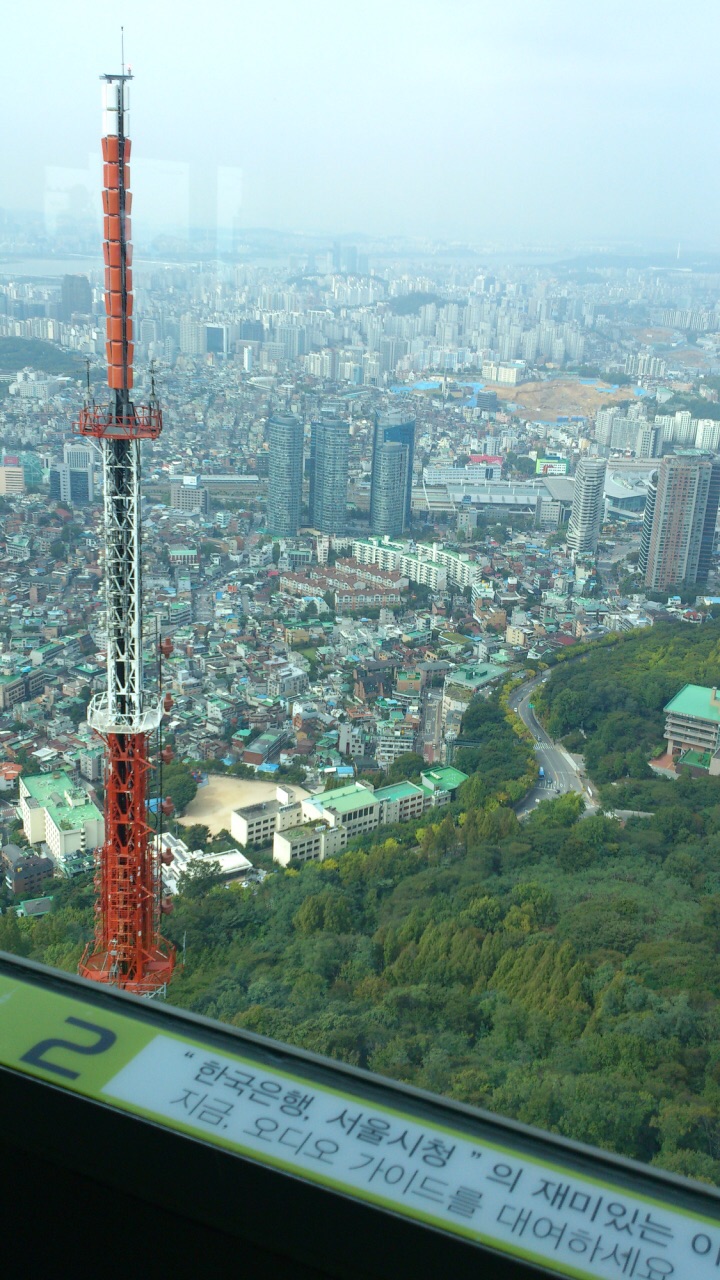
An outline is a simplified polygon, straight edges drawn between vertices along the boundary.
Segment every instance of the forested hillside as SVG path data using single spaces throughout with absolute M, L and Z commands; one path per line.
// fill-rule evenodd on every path
M 553 670 L 551 678 L 535 695 L 535 709 L 553 738 L 564 738 L 570 749 L 583 752 L 590 775 L 600 784 L 627 776 L 636 778 L 651 777 L 646 761 L 663 746 L 663 707 L 686 682 L 712 687 L 720 681 L 720 620 L 696 626 L 662 622 L 647 630 L 613 637 L 592 646 L 581 657 L 571 654 Z
M 188 965 L 173 985 L 174 1002 L 540 1126 L 697 1176 L 720 1182 L 720 784 L 689 781 L 635 783 L 613 801 L 657 811 L 653 820 L 634 820 L 625 828 L 601 815 L 578 821 L 578 801 L 574 796 L 543 804 L 521 829 L 511 811 L 500 807 L 458 825 L 440 847 L 420 832 L 420 849 L 389 842 L 295 874 L 274 877 L 255 895 L 220 889 L 183 898 L 171 922 L 176 940 L 187 934 Z
M 652 812 L 623 825 L 600 814 L 580 819 L 578 796 L 543 802 L 521 825 L 506 800 L 524 782 L 506 782 L 507 770 L 529 769 L 527 743 L 514 739 L 500 699 L 474 702 L 462 732 L 476 743 L 478 769 L 450 811 L 429 812 L 421 822 L 387 830 L 333 861 L 271 876 L 257 889 L 223 888 L 208 873 L 188 880 L 166 924 L 176 944 L 186 943 L 186 963 L 173 980 L 169 999 L 181 1006 L 683 1173 L 720 1183 L 720 780 L 630 780 L 604 787 L 606 807 Z M 91 927 L 90 888 L 59 889 L 57 911 L 34 925 L 0 917 L 0 945 L 72 969 Z M 673 629 L 674 663 L 708 662 L 718 629 Z M 614 687 L 624 687 L 636 637 L 602 655 L 601 662 L 621 661 Z M 670 677 L 652 632 L 646 636 L 660 681 Z
M 13 337 L 1 337 L 0 342 L 0 372 L 14 373 L 25 367 L 31 367 L 49 374 L 64 375 L 78 378 L 84 374 L 84 363 L 80 357 L 65 350 L 54 343 L 40 339 Z

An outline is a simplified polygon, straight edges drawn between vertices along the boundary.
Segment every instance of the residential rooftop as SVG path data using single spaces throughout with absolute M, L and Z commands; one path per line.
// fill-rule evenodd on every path
M 28 917 L 36 917 L 46 914 L 51 911 L 54 898 L 52 895 L 32 899 L 22 900 L 15 909 L 17 915 Z

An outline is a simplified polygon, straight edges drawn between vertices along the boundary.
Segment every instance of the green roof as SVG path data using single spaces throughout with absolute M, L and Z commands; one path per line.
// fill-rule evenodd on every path
M 690 684 L 686 684 L 664 708 L 666 713 L 673 713 L 720 724 L 720 698 L 714 702 L 713 695 L 715 691 L 711 688 Z
M 479 688 L 503 674 L 502 667 L 488 663 L 483 664 L 462 666 L 447 674 L 445 683 L 472 690 Z
M 354 796 L 348 795 L 327 801 L 321 807 L 330 809 L 341 815 L 352 813 L 362 806 L 372 806 L 377 803 L 373 792 L 367 791 L 367 799 L 362 797 L 356 792 Z
M 416 785 L 407 781 L 389 785 L 374 791 L 375 798 L 379 801 L 394 801 L 422 794 L 422 789 Z
M 23 777 L 22 781 L 27 788 L 29 795 L 41 805 L 45 805 L 50 795 L 56 792 L 61 794 L 73 788 L 73 783 L 68 774 L 62 771 L 58 770 L 48 773 Z
M 424 781 L 428 780 L 434 789 L 451 791 L 460 786 L 469 777 L 465 773 L 451 766 L 446 766 L 433 769 L 424 770 L 421 776 Z
M 354 782 L 345 786 L 337 788 L 309 797 L 308 800 L 322 809 L 329 808 L 341 814 L 351 812 L 365 804 L 371 805 L 376 803 L 375 791 Z
M 101 813 L 89 798 L 83 788 L 76 787 L 66 773 L 59 771 L 49 773 L 24 777 L 22 781 L 31 797 L 42 807 L 46 809 L 56 826 L 74 830 L 82 826 L 85 822 L 101 818 Z
M 52 908 L 52 904 L 55 897 L 52 895 L 32 899 L 22 900 L 16 908 L 16 914 L 23 916 L 36 916 L 48 913 Z

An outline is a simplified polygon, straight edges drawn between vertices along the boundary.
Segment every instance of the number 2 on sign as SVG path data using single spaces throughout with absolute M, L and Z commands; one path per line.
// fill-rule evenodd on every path
M 95 1043 L 84 1044 L 56 1038 L 51 1038 L 40 1041 L 22 1056 L 21 1061 L 41 1067 L 67 1079 L 77 1079 L 80 1073 L 49 1060 L 46 1055 L 53 1049 L 60 1049 L 83 1055 L 95 1055 L 103 1053 L 112 1047 L 117 1038 L 115 1033 L 107 1029 L 74 1017 L 68 1017 L 65 1021 L 70 1025 L 92 1033 L 96 1036 Z

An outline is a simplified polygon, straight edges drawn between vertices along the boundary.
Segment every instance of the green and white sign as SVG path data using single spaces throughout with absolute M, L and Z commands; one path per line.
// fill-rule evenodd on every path
M 720 1278 L 720 1223 L 632 1192 L 607 1180 L 581 1176 L 570 1169 L 420 1118 L 399 1108 L 373 1104 L 348 1090 L 319 1086 L 299 1072 L 270 1069 L 239 1053 L 219 1053 L 198 1039 L 162 1032 L 121 1010 L 107 1011 L 89 1003 L 0 975 L 0 1063 L 110 1105 L 149 1119 L 268 1165 L 463 1237 L 583 1280 L 651 1280 Z

